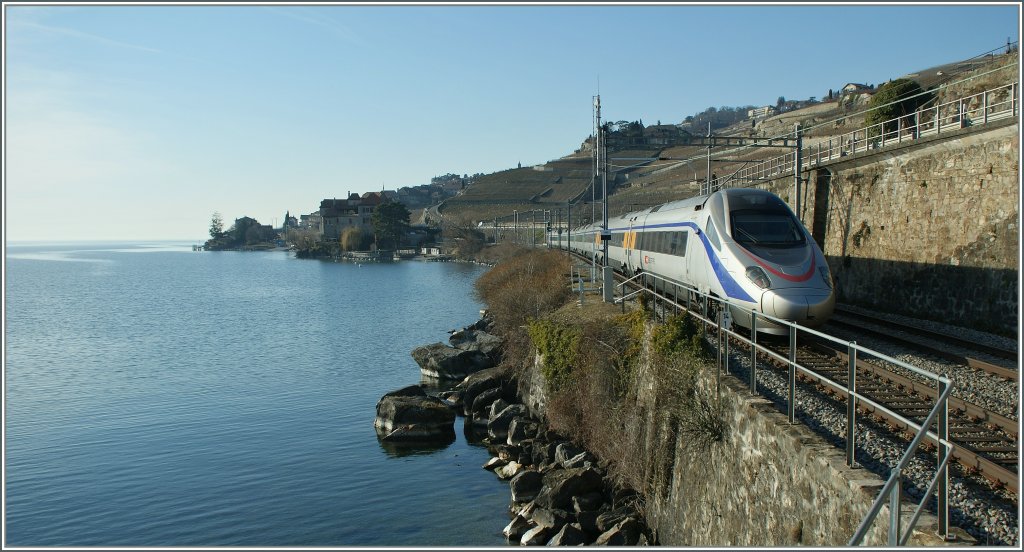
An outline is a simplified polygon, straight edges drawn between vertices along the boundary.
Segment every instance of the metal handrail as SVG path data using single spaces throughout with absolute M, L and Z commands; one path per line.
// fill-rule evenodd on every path
M 919 110 L 912 114 L 895 118 L 831 138 L 806 145 L 801 151 L 801 170 L 812 168 L 826 161 L 894 144 L 918 140 L 926 136 L 940 134 L 943 128 L 953 126 L 961 128 L 1003 119 L 1019 115 L 1019 82 L 1015 82 Z M 732 181 L 762 181 L 793 173 L 797 152 L 789 152 L 740 169 L 733 177 Z M 1007 92 L 1006 97 L 990 104 L 991 97 L 1002 98 L 1003 91 Z
M 947 377 L 924 370 L 900 360 L 851 342 L 842 341 L 818 331 L 734 304 L 672 279 L 642 272 L 621 283 L 618 302 L 624 305 L 626 300 L 646 291 L 660 297 L 644 285 L 641 289 L 627 295 L 623 294 L 626 284 L 639 279 L 665 282 L 687 292 L 687 305 L 663 296 L 662 301 L 701 320 L 717 326 L 720 342 L 728 343 L 728 337 L 736 338 L 751 347 L 750 387 L 756 393 L 757 356 L 759 352 L 789 365 L 788 413 L 790 422 L 795 423 L 796 389 L 796 374 L 801 373 L 810 375 L 847 395 L 847 465 L 854 465 L 856 434 L 856 406 L 860 402 L 889 415 L 910 427 L 918 430 L 873 503 L 871 508 L 850 540 L 847 546 L 859 546 L 887 499 L 890 505 L 889 546 L 901 546 L 907 543 L 928 499 L 935 493 L 938 500 L 938 534 L 945 539 L 948 533 L 948 496 L 949 482 L 948 463 L 954 447 L 948 436 L 948 400 L 953 388 L 952 381 Z M 934 407 L 922 423 L 916 423 L 856 391 L 856 359 L 859 352 L 889 362 L 934 381 L 940 391 Z M 796 335 L 799 331 L 846 346 L 850 358 L 848 384 L 833 381 L 798 363 L 795 356 Z M 902 497 L 902 472 L 914 457 L 922 441 L 926 438 L 936 443 L 939 452 L 935 474 L 903 533 L 900 532 L 900 501 Z M 786 358 L 756 342 L 757 320 L 763 320 L 789 328 L 791 354 Z M 750 339 L 733 331 L 729 325 L 722 322 L 722 313 L 730 309 L 738 310 L 751 317 L 752 330 Z M 718 320 L 710 320 L 705 313 L 695 312 L 690 305 L 691 295 L 698 295 L 703 306 L 718 303 Z M 720 348 L 717 379 L 722 376 L 722 353 Z M 729 357 L 727 352 L 724 357 L 725 373 L 729 373 Z M 937 430 L 933 432 L 930 428 L 938 420 Z

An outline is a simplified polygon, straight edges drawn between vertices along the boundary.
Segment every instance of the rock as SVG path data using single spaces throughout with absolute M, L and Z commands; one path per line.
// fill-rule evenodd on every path
M 494 472 L 501 480 L 508 480 L 513 478 L 526 469 L 523 466 L 517 462 L 513 461 L 494 470 Z
M 520 540 L 520 544 L 524 546 L 540 546 L 545 544 L 549 539 L 552 533 L 551 529 L 538 526 L 536 526 L 524 533 Z
M 411 386 L 404 387 L 397 390 L 386 393 L 377 403 L 378 409 L 383 398 L 404 396 L 413 397 L 420 397 L 427 396 L 426 392 L 418 385 L 409 385 Z
M 594 511 L 584 511 L 582 512 L 577 512 L 577 521 L 584 533 L 595 538 L 602 533 L 597 525 L 598 512 Z
M 567 510 L 572 508 L 572 497 L 600 490 L 603 482 L 601 475 L 592 468 L 574 468 L 576 469 L 554 470 L 545 474 L 543 480 L 543 488 L 535 500 L 539 507 L 563 509 Z
M 488 417 L 489 420 L 495 417 L 503 410 L 510 405 L 503 398 L 499 397 L 490 406 Z
M 495 360 L 499 353 L 504 340 L 500 337 L 494 335 L 481 330 L 467 328 L 453 333 L 449 338 L 449 342 L 452 347 L 462 350 L 469 351 L 478 351 Z
M 591 465 L 589 454 L 585 452 L 582 452 L 574 457 L 566 460 L 561 463 L 561 466 L 566 469 L 588 467 Z
M 592 492 L 582 495 L 574 496 L 572 500 L 573 504 L 573 510 L 576 512 L 589 512 L 599 510 L 603 502 L 603 495 L 598 492 Z
M 463 408 L 463 392 L 459 390 L 453 390 L 449 391 L 445 391 L 438 394 L 438 397 L 443 400 L 458 412 L 461 412 Z
M 602 546 L 633 546 L 637 544 L 642 533 L 640 525 L 638 521 L 632 518 L 626 518 L 599 536 L 595 542 L 595 545 Z
M 520 515 L 516 515 L 508 525 L 502 530 L 503 534 L 508 540 L 518 542 L 527 531 L 536 526 Z
M 573 523 L 564 525 L 548 542 L 546 546 L 579 546 L 587 543 L 586 536 L 579 524 Z
M 556 531 L 565 525 L 573 521 L 569 513 L 563 510 L 557 509 L 537 508 L 533 513 L 531 520 L 539 526 L 549 528 Z
M 510 489 L 513 503 L 525 503 L 534 500 L 542 488 L 543 478 L 542 474 L 534 470 L 526 470 L 513 477 L 510 482 Z
M 498 457 L 492 457 L 481 467 L 486 470 L 492 471 L 503 466 L 509 462 Z
M 377 414 L 374 425 L 380 438 L 390 441 L 420 441 L 447 440 L 454 437 L 454 427 L 455 413 L 439 398 L 427 396 L 420 388 L 407 387 L 385 395 L 377 402 Z
M 611 529 L 617 524 L 631 516 L 635 515 L 635 511 L 627 508 L 619 508 L 604 512 L 602 512 L 597 518 L 597 527 L 601 532 L 605 532 Z
M 493 366 L 491 359 L 479 351 L 466 351 L 447 346 L 439 342 L 431 345 L 419 347 L 413 350 L 411 354 L 419 366 L 423 375 L 441 379 L 462 379 L 473 373 Z
M 527 415 L 527 410 L 525 406 L 521 404 L 514 404 L 508 406 L 502 410 L 496 415 L 489 419 L 487 426 L 489 436 L 493 442 L 506 441 L 510 424 L 515 417 L 521 417 Z
M 485 419 L 489 419 L 489 410 L 494 402 L 501 398 L 503 390 L 499 387 L 495 387 L 484 391 L 478 394 L 474 397 L 472 406 L 469 413 L 474 415 L 481 414 Z
M 554 459 L 556 444 L 552 443 L 537 442 L 533 448 L 532 452 L 534 466 L 541 467 L 552 463 Z
M 468 415 L 472 414 L 472 410 L 475 399 L 479 394 L 489 389 L 498 388 L 504 388 L 510 381 L 510 369 L 506 367 L 498 367 L 486 369 L 470 375 L 456 386 L 455 388 L 463 391 L 464 414 Z
M 582 453 L 583 450 L 568 442 L 563 442 L 556 445 L 554 460 L 557 464 L 562 464 L 567 460 L 572 458 Z
M 538 430 L 539 424 L 525 417 L 515 417 L 511 422 L 508 429 L 507 443 L 510 445 L 518 445 L 534 438 Z

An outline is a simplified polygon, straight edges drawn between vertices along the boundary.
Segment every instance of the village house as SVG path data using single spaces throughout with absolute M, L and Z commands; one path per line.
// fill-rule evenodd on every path
M 372 219 L 372 214 L 377 205 L 383 202 L 383 194 L 379 192 L 367 192 L 361 198 L 358 194 L 350 193 L 347 199 L 325 199 L 321 201 L 319 213 L 320 217 L 320 229 L 321 239 L 328 240 L 337 240 L 346 228 L 355 227 L 367 234 L 373 234 Z
M 748 110 L 748 118 L 754 119 L 758 119 L 768 117 L 774 114 L 775 110 L 774 106 L 763 106 Z

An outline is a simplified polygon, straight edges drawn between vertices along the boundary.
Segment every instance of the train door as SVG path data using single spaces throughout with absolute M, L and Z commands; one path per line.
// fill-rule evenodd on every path
M 636 265 L 634 252 L 633 250 L 635 246 L 635 234 L 633 230 L 636 217 L 629 220 L 629 225 L 624 237 L 623 245 L 624 251 L 624 267 L 623 271 L 631 275 Z

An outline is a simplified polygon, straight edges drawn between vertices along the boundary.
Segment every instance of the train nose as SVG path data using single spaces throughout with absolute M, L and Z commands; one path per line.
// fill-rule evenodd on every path
M 767 314 L 783 319 L 796 321 L 804 326 L 815 327 L 824 324 L 831 315 L 834 308 L 834 294 L 809 290 L 787 290 L 783 289 L 765 293 L 762 299 L 762 307 Z

